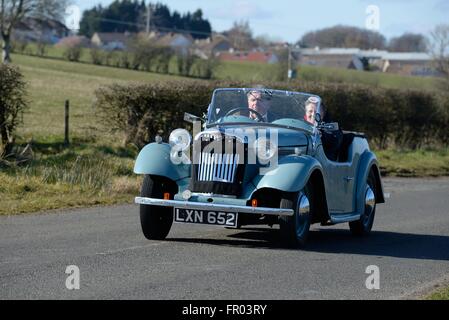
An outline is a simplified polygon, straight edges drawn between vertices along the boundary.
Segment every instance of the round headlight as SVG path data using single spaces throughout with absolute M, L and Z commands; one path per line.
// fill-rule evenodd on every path
M 255 141 L 255 146 L 254 146 L 257 151 L 257 155 L 258 159 L 262 162 L 266 162 L 270 160 L 270 159 L 274 157 L 277 151 L 277 145 L 265 138 L 260 138 Z
M 187 130 L 183 129 L 176 129 L 171 133 L 169 138 L 169 142 L 172 148 L 174 148 L 179 151 L 183 151 L 187 150 L 190 146 L 192 139 L 190 134 Z

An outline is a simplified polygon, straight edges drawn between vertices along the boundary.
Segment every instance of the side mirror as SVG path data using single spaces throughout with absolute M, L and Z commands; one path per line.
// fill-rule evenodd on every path
M 319 125 L 322 121 L 322 119 L 320 114 L 319 113 L 315 113 L 315 120 Z
M 339 124 L 335 122 L 333 123 L 323 123 L 318 125 L 318 129 L 328 131 L 338 131 L 339 129 Z
M 191 123 L 194 123 L 199 121 L 201 122 L 205 121 L 203 119 L 194 115 L 189 113 L 185 113 L 184 116 L 184 121 Z

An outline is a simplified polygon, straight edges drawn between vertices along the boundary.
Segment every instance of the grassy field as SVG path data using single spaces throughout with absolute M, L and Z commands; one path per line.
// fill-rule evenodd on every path
M 364 72 L 353 70 L 302 65 L 297 68 L 297 76 L 299 80 L 308 81 L 343 83 L 362 84 L 371 86 L 398 89 L 406 89 L 427 90 L 431 91 L 438 90 L 443 86 L 441 79 L 431 78 L 404 76 L 370 72 Z M 259 63 L 226 62 L 220 65 L 214 76 L 219 79 L 240 80 L 257 82 L 268 79 L 271 80 L 274 72 L 272 66 Z
M 99 128 L 95 118 L 95 111 L 92 106 L 95 97 L 94 91 L 101 86 L 116 83 L 142 82 L 172 80 L 180 79 L 178 77 L 92 65 L 53 60 L 20 55 L 12 55 L 13 62 L 20 67 L 28 84 L 30 110 L 24 115 L 24 126 L 20 127 L 19 134 L 25 140 L 46 138 L 56 135 L 62 135 L 64 128 L 64 102 L 69 99 L 71 107 L 71 134 L 80 137 L 96 135 Z
M 22 148 L 32 141 L 33 160 L 21 165 L 0 164 L 0 197 L 2 201 L 0 208 L 0 215 L 14 214 L 69 207 L 112 204 L 132 201 L 133 197 L 139 193 L 141 178 L 132 174 L 133 163 L 138 151 L 132 147 L 124 148 L 120 145 L 121 137 L 106 132 L 96 119 L 93 106 L 95 90 L 101 86 L 113 83 L 121 83 L 176 80 L 181 78 L 158 74 L 32 57 L 21 55 L 12 55 L 13 61 L 23 72 L 28 85 L 30 108 L 24 117 L 24 123 L 18 130 L 18 143 Z M 389 150 L 377 152 L 382 168 L 382 172 L 389 175 L 410 176 L 449 175 L 449 151 L 406 151 Z M 72 142 L 70 147 L 63 147 L 64 117 L 64 102 L 67 98 L 71 102 L 71 117 L 70 126 Z M 220 71 L 223 78 L 231 77 L 234 72 L 247 75 L 254 74 L 255 65 L 246 65 L 244 70 L 237 64 L 232 64 Z
M 449 176 L 449 149 L 435 150 L 424 150 L 406 151 L 389 149 L 391 150 L 381 150 L 375 151 L 380 163 L 382 174 L 388 176 L 411 177 L 442 176 Z
M 363 84 L 371 86 L 376 86 L 397 89 L 405 89 L 428 90 L 433 91 L 443 87 L 441 79 L 421 77 L 404 76 L 374 72 L 363 72 L 352 70 L 337 68 L 319 67 L 302 65 L 297 68 L 298 79 L 308 81 Z M 213 78 L 227 80 L 238 80 L 256 82 L 266 80 L 274 80 L 273 75 L 276 73 L 273 66 L 261 63 L 222 62 L 218 69 L 214 72 Z M 53 46 L 48 46 L 46 56 L 51 58 L 62 59 L 64 50 L 65 49 Z M 92 60 L 88 49 L 83 49 L 80 61 L 90 65 Z M 28 51 L 35 53 L 37 47 L 29 44 Z M 171 72 L 176 74 L 176 68 L 174 68 L 172 62 Z M 61 66 L 55 62 L 55 66 Z
M 436 291 L 424 299 L 428 300 L 449 300 L 449 286 L 444 288 L 443 288 Z

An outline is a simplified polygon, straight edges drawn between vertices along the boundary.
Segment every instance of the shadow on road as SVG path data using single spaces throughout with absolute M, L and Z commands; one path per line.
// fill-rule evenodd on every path
M 308 242 L 303 251 L 310 252 L 332 253 L 362 255 L 368 255 L 414 259 L 437 260 L 445 260 L 449 261 L 449 236 L 425 235 L 389 232 L 381 231 L 373 231 L 368 237 L 355 237 L 348 230 L 332 229 L 311 231 Z M 283 247 L 279 240 L 279 230 L 262 228 L 246 228 L 238 230 L 222 239 L 202 238 L 172 238 L 166 240 L 174 242 L 197 243 L 224 246 L 264 249 L 272 249 L 293 250 Z

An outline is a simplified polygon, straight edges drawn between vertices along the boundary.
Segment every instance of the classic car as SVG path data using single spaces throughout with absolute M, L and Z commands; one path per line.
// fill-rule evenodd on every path
M 248 225 L 279 225 L 280 239 L 288 246 L 300 247 L 305 244 L 311 224 L 319 223 L 325 227 L 346 222 L 354 235 L 367 235 L 372 229 L 377 204 L 385 202 L 378 162 L 364 135 L 356 132 L 341 131 L 337 123 L 323 122 L 325 109 L 320 96 L 305 93 L 255 88 L 223 88 L 214 90 L 207 113 L 202 118 L 187 114 L 184 119 L 193 123 L 194 130 L 193 134 L 184 129 L 178 129 L 172 132 L 166 144 L 160 136 L 141 150 L 136 160 L 134 172 L 144 177 L 140 196 L 135 198 L 135 203 L 140 205 L 140 216 L 143 233 L 147 239 L 162 240 L 166 238 L 173 223 L 214 225 L 229 228 L 238 228 Z

